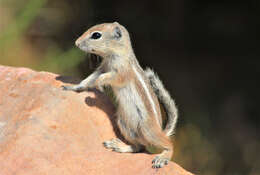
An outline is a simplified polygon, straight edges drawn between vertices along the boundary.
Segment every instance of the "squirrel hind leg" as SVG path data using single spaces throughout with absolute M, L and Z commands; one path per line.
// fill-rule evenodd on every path
M 162 153 L 155 157 L 153 161 L 152 162 L 153 165 L 151 166 L 154 168 L 160 168 L 168 164 L 168 163 L 171 159 L 173 152 L 173 144 L 170 138 L 159 128 L 148 129 L 144 129 L 149 127 L 143 127 L 142 130 L 142 134 L 147 143 L 148 143 L 157 147 L 163 150 Z
M 122 153 L 128 153 L 139 152 L 143 147 L 140 145 L 129 145 L 125 143 L 119 139 L 117 138 L 116 138 L 103 142 L 103 145 L 108 149 L 113 149 L 111 150 L 117 152 Z
M 165 150 L 164 151 L 153 159 L 152 164 L 152 168 L 161 168 L 165 165 L 167 165 L 170 160 L 169 157 L 169 151 Z
M 152 162 L 152 168 L 161 168 L 166 165 L 168 164 L 168 163 L 171 159 L 173 152 L 172 144 L 170 144 L 166 147 L 164 147 L 162 153 L 156 156 L 155 157 Z

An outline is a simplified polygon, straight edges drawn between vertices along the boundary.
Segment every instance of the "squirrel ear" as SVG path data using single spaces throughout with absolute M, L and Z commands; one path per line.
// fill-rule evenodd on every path
M 113 30 L 113 37 L 117 39 L 121 38 L 122 37 L 122 33 L 119 27 L 117 25 Z
M 115 21 L 116 22 L 112 22 L 116 25 L 119 25 L 119 23 Z

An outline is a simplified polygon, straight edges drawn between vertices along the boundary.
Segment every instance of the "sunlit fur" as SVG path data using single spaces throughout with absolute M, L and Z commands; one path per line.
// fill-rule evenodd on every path
M 129 35 L 127 31 L 123 26 L 116 22 L 112 23 L 106 23 L 94 26 L 85 32 L 75 43 L 80 49 L 88 53 L 95 54 L 103 58 L 101 65 L 88 77 L 78 85 L 64 87 L 65 90 L 69 90 L 80 91 L 85 90 L 89 87 L 95 87 L 100 88 L 105 85 L 111 86 L 114 92 L 118 104 L 117 111 L 117 124 L 122 134 L 130 144 L 128 145 L 118 139 L 114 139 L 103 142 L 106 148 L 119 152 L 138 152 L 142 147 L 152 145 L 160 148 L 164 151 L 160 155 L 156 156 L 152 163 L 154 168 L 160 168 L 167 164 L 173 153 L 173 147 L 172 142 L 169 136 L 172 135 L 177 121 L 177 110 L 174 102 L 155 73 L 151 69 L 143 70 L 140 66 L 136 58 L 132 48 Z M 164 107 L 168 117 L 167 123 L 164 129 L 162 127 L 162 119 L 159 100 Z M 101 38 L 95 39 L 91 38 L 92 32 L 98 32 L 102 34 Z

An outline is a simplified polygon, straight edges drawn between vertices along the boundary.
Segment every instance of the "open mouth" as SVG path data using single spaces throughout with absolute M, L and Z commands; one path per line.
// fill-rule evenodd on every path
M 89 59 L 89 65 L 90 69 L 94 69 L 98 67 L 101 63 L 103 59 L 102 57 L 92 53 L 88 53 L 87 56 L 88 61 Z

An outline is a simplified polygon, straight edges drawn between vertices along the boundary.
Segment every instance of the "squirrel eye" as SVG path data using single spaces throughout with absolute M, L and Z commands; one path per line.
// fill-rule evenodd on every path
M 101 33 L 97 32 L 95 32 L 91 35 L 91 39 L 98 39 L 102 36 Z

